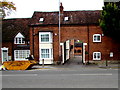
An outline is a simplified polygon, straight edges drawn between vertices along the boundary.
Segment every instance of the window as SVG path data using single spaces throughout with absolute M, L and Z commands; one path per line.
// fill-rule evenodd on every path
M 101 52 L 93 52 L 93 60 L 101 60 Z
M 49 34 L 41 34 L 41 42 L 49 42 Z
M 30 54 L 30 50 L 15 50 L 14 52 L 15 60 L 26 60 L 27 56 L 28 58 Z
M 68 17 L 64 17 L 64 21 L 68 21 L 70 19 Z
M 24 38 L 23 38 L 17 37 L 19 38 L 15 38 L 15 44 L 25 44 Z
M 14 44 L 25 44 L 24 38 L 26 38 L 20 33 L 19 33 L 15 36 L 14 40 Z
M 40 43 L 52 43 L 52 33 L 48 32 L 40 32 L 39 36 L 40 38 Z
M 43 22 L 44 20 L 44 18 L 40 18 L 39 21 L 39 22 Z
M 41 49 L 41 59 L 52 58 L 52 49 Z
M 110 57 L 113 57 L 113 52 L 110 52 Z
M 101 35 L 99 34 L 94 34 L 93 37 L 93 42 L 101 42 Z

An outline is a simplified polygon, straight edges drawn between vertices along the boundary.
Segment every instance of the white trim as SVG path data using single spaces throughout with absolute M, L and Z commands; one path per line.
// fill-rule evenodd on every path
M 22 40 L 25 38 L 16 37 L 18 38 L 14 38 L 14 44 L 25 44 L 25 41 Z
M 51 48 L 40 48 L 39 51 L 40 49 L 39 54 L 39 64 L 42 64 L 43 63 L 42 60 L 44 59 L 44 64 L 53 64 L 53 49 Z M 41 49 L 49 49 L 49 58 L 43 58 L 41 56 Z
M 40 59 L 53 59 L 52 50 L 53 52 L 52 48 L 41 48 L 40 51 Z M 42 58 L 41 53 L 42 55 L 41 50 L 44 49 L 48 49 L 49 50 L 49 54 L 48 52 L 49 55 L 49 58 Z M 45 54 L 46 54 L 46 53 L 45 52 Z
M 8 62 L 8 49 L 9 48 L 4 47 L 2 48 L 1 49 L 1 54 L 2 64 L 4 62 L 3 59 L 3 50 L 6 50 L 7 52 L 6 51 L 7 55 L 6 58 Z
M 22 40 L 25 38 L 20 32 L 15 36 L 14 40 L 14 44 L 25 44 L 25 41 Z
M 101 52 L 93 52 L 93 60 L 101 60 Z M 95 53 L 96 54 L 97 54 L 95 59 L 94 57 Z M 98 59 L 98 53 L 100 55 Z
M 86 60 L 85 55 L 85 47 L 87 44 L 88 43 L 83 43 L 83 63 L 87 62 L 86 61 L 85 58 Z
M 94 34 L 93 37 L 93 42 L 101 42 L 101 34 Z M 95 36 L 98 37 L 100 37 L 100 40 L 98 40 L 96 39 L 95 41 Z
M 43 22 L 44 20 L 45 19 L 41 17 L 39 20 L 39 22 Z
M 39 43 L 53 43 L 53 39 L 52 38 L 53 36 L 51 32 L 39 32 Z M 41 35 L 45 35 L 43 34 L 48 34 L 49 36 L 49 41 L 47 42 L 42 42 L 41 39 Z
M 70 18 L 66 16 L 65 18 L 64 16 L 64 21 L 68 21 L 69 19 Z
M 110 57 L 113 57 L 113 52 L 110 52 Z
M 64 43 L 60 43 L 62 47 L 62 63 L 63 65 L 65 61 L 64 58 Z
M 14 37 L 17 38 L 25 38 L 20 32 Z

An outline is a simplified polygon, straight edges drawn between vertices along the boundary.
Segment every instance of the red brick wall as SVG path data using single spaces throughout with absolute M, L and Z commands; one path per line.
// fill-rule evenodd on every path
M 118 49 L 120 44 L 116 44 L 118 43 L 114 41 L 110 38 L 105 36 L 101 36 L 102 38 L 102 42 L 97 43 L 93 42 L 93 34 L 102 34 L 102 31 L 100 27 L 98 26 L 93 25 L 89 26 L 89 33 L 88 33 L 88 28 L 87 26 L 77 25 L 61 25 L 61 42 L 64 42 L 71 39 L 78 39 L 84 43 L 87 43 L 86 48 L 87 53 L 88 51 L 88 44 L 89 45 L 89 56 L 89 60 L 93 60 L 93 52 L 98 52 L 98 51 L 102 53 L 102 60 L 106 60 L 106 59 L 111 60 L 113 60 L 111 59 L 116 60 L 120 59 L 120 53 L 117 52 L 120 52 L 120 49 Z M 33 31 L 31 26 L 30 31 L 30 46 L 31 54 L 33 50 L 34 52 L 34 56 L 36 60 L 39 60 L 39 37 L 38 32 L 41 31 L 53 31 L 53 47 L 54 57 L 54 61 L 58 61 L 59 59 L 59 48 L 58 44 L 59 46 L 58 30 L 58 26 L 52 25 L 48 25 L 50 26 L 42 26 L 32 27 L 34 28 Z M 112 52 L 114 53 L 114 57 L 112 58 L 109 57 L 109 53 Z M 88 60 L 88 55 L 86 55 L 86 60 Z M 34 40 L 33 40 L 33 36 L 32 35 L 34 31 Z M 89 44 L 88 43 L 88 35 L 89 34 Z M 33 42 L 34 41 L 34 51 L 33 48 Z M 57 35 L 54 34 L 56 33 Z
M 120 56 L 119 58 L 120 54 L 120 50 L 119 52 L 120 48 L 119 45 L 120 47 L 120 43 L 117 43 L 117 41 L 114 41 L 112 38 L 104 36 L 101 36 L 101 42 L 97 43 L 93 42 L 93 34 L 102 34 L 102 31 L 100 27 L 98 26 L 91 26 L 90 28 L 90 32 L 89 35 L 90 33 L 90 38 L 89 45 L 90 53 L 89 60 L 92 60 L 93 58 L 93 57 L 92 53 L 95 52 L 101 52 L 102 54 L 102 60 L 107 60 L 105 59 L 110 60 L 120 60 Z M 110 58 L 110 52 L 113 52 L 114 55 L 113 58 Z

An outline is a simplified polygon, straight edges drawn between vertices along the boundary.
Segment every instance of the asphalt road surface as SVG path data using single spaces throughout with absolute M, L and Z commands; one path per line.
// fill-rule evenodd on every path
M 3 71 L 2 74 L 2 88 L 118 88 L 118 71 L 114 69 L 89 69 L 89 68 L 78 70 L 80 69 L 76 69 L 62 68 L 60 69 L 45 69 L 37 70 L 19 71 Z
M 118 70 L 116 69 L 108 69 L 98 68 L 95 66 L 87 66 L 87 67 L 81 64 L 77 61 L 71 61 L 67 63 L 68 64 L 58 66 L 51 68 L 41 69 L 34 70 L 16 71 L 3 71 L 1 77 L 2 75 L 2 88 L 118 88 Z M 47 66 L 43 67 L 45 68 Z

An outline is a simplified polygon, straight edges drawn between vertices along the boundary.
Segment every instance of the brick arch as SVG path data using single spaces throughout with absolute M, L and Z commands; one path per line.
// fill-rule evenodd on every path
M 61 42 L 65 42 L 67 40 L 73 39 L 77 39 L 85 43 L 89 42 L 88 41 L 88 30 L 86 26 L 74 26 L 66 27 L 68 26 L 64 26 L 62 27 L 61 28 Z
M 83 44 L 84 43 L 81 39 L 77 38 L 71 38 L 73 37 L 67 38 L 67 37 L 63 39 L 62 42 L 63 43 L 67 41 L 68 40 L 72 40 L 72 39 L 76 40 L 80 40 Z

